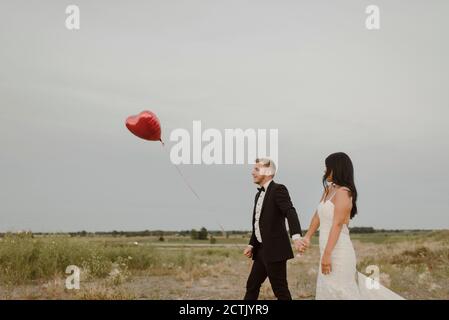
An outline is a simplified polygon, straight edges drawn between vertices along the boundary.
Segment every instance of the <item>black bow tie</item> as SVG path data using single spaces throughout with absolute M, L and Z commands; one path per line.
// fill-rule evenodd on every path
M 265 188 L 263 187 L 259 187 L 261 188 L 257 188 L 259 192 L 265 192 Z

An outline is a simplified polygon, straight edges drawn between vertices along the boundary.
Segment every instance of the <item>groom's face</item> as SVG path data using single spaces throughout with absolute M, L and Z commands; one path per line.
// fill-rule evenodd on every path
M 268 175 L 268 168 L 264 166 L 261 162 L 254 164 L 254 166 L 252 172 L 253 182 L 256 184 L 262 185 L 263 184 L 271 178 L 271 175 Z

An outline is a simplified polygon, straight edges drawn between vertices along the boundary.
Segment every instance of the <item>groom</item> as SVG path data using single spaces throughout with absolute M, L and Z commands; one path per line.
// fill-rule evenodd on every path
M 260 186 L 256 195 L 253 213 L 252 235 L 248 246 L 242 254 L 254 260 L 250 274 L 247 281 L 245 300 L 254 300 L 258 298 L 261 285 L 268 276 L 275 296 L 280 300 L 292 300 L 288 287 L 287 278 L 287 260 L 294 257 L 289 237 L 286 229 L 285 218 L 287 219 L 290 233 L 294 242 L 295 248 L 299 251 L 302 247 L 300 240 L 302 233 L 299 220 L 295 209 L 292 203 L 287 189 L 284 185 L 275 183 L 273 179 L 276 169 L 274 162 L 266 158 L 257 159 L 252 171 L 253 181 Z

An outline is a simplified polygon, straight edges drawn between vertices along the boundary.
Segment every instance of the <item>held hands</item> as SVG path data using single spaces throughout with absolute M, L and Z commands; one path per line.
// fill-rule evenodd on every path
M 294 245 L 296 250 L 298 251 L 300 255 L 304 254 L 307 249 L 310 245 L 310 240 L 308 237 L 304 237 L 296 240 L 294 240 Z
M 252 256 L 252 246 L 248 246 L 244 249 L 243 254 L 244 255 L 249 258 L 253 257 Z
M 305 238 L 301 238 L 294 240 L 294 246 L 297 251 L 298 251 L 300 255 L 302 255 L 310 245 L 310 239 L 307 237 L 303 237 Z M 243 254 L 248 258 L 252 258 L 252 251 L 253 247 L 249 245 L 244 249 Z

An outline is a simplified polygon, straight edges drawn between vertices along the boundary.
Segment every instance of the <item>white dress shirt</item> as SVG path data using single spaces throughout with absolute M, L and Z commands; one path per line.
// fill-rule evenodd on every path
M 258 242 L 262 243 L 262 239 L 259 226 L 259 222 L 262 208 L 265 195 L 268 188 L 272 180 L 269 180 L 263 185 L 264 191 L 261 191 L 259 195 L 258 199 L 256 203 L 255 214 L 255 220 L 254 225 L 255 235 Z M 301 238 L 300 234 L 294 234 L 292 237 L 293 241 L 294 240 Z

